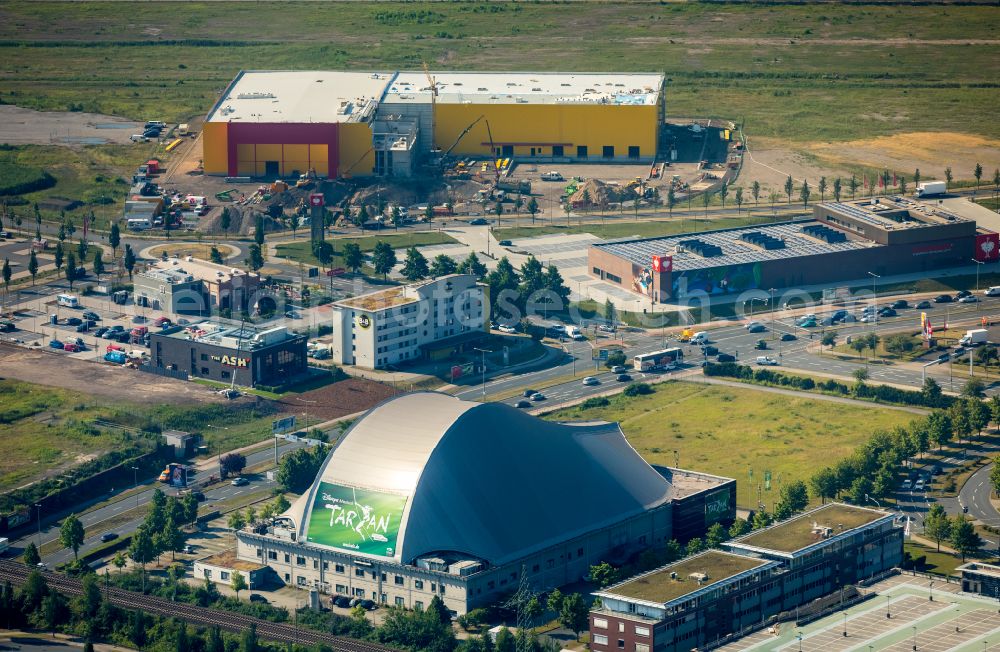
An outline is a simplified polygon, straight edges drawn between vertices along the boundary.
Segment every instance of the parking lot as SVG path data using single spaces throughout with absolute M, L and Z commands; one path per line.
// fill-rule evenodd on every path
M 792 623 L 784 623 L 773 631 L 764 629 L 718 649 L 729 652 L 746 651 L 785 651 L 832 652 L 853 650 L 942 652 L 949 650 L 964 652 L 1000 649 L 1000 605 L 998 601 L 960 592 L 960 584 L 901 573 L 870 586 L 873 597 L 854 606 L 798 628 Z

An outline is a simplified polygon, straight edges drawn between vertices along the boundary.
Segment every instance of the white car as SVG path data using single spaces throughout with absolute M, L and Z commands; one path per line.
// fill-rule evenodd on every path
M 759 326 L 763 326 L 763 324 L 758 321 L 752 320 L 747 323 L 746 323 L 744 327 L 749 330 L 753 329 L 755 327 Z
M 902 489 L 905 490 L 910 490 L 912 487 L 912 481 L 909 479 L 905 479 L 902 484 Z
M 919 491 L 924 489 L 924 480 L 925 479 L 921 478 L 916 481 L 914 485 L 914 489 Z
M 973 295 L 969 295 L 958 299 L 958 303 L 974 303 L 979 301 L 979 299 Z
M 600 384 L 600 380 L 595 377 L 588 376 L 583 379 L 582 384 L 585 386 L 594 386 Z
M 246 478 L 242 477 L 238 477 L 231 481 L 231 485 L 237 487 L 244 486 L 249 484 L 249 482 Z
M 870 323 L 878 321 L 878 316 L 875 314 L 864 314 L 859 320 L 860 322 L 865 323 Z
M 773 358 L 766 356 L 760 356 L 756 358 L 756 364 L 764 366 L 774 366 L 778 365 L 778 361 Z
M 516 327 L 507 325 L 501 325 L 496 329 L 501 332 L 510 334 L 518 332 L 517 331 Z

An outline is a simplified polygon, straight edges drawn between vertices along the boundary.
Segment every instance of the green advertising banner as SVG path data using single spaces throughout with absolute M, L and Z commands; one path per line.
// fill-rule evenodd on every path
M 726 519 L 730 513 L 730 500 L 731 496 L 729 488 L 726 488 L 707 495 L 705 499 L 705 528 Z
M 321 482 L 316 492 L 310 516 L 307 539 L 310 543 L 369 554 L 390 557 L 394 555 L 402 514 L 406 501 L 405 496 L 370 491 Z

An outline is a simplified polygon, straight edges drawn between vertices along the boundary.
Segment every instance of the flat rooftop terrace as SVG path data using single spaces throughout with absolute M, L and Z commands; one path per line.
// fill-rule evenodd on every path
M 706 588 L 745 572 L 773 563 L 766 560 L 714 550 L 710 550 L 610 587 L 597 593 L 612 595 L 660 604 L 665 604 L 683 597 L 700 589 Z M 692 574 L 703 574 L 706 578 L 701 582 Z
M 418 296 L 409 295 L 406 291 L 406 286 L 397 286 L 335 302 L 334 305 L 368 311 L 377 311 L 418 301 Z
M 932 227 L 950 223 L 975 221 L 931 203 L 923 202 L 900 196 L 889 196 L 859 200 L 823 203 L 818 206 L 855 218 L 862 222 L 888 230 L 907 230 Z
M 669 467 L 654 466 L 654 469 L 670 482 L 672 488 L 671 493 L 671 498 L 677 500 L 721 486 L 734 481 L 732 479 L 681 469 Z
M 812 228 L 814 233 L 843 233 L 815 220 L 806 219 L 775 224 L 684 234 L 665 237 L 624 239 L 592 244 L 591 246 L 645 267 L 650 266 L 653 255 L 672 255 L 672 268 L 675 272 L 779 260 L 880 247 L 877 243 L 844 235 L 841 241 L 829 242 L 807 232 Z
M 734 546 L 748 546 L 790 554 L 823 541 L 823 537 L 815 531 L 814 525 L 831 528 L 831 537 L 859 528 L 891 515 L 884 512 L 838 503 L 830 503 L 785 521 L 731 542 Z
M 492 104 L 595 104 L 646 106 L 657 104 L 664 76 L 656 73 L 570 73 L 548 72 L 465 72 L 431 71 L 438 89 L 437 103 Z M 419 103 L 430 102 L 430 85 L 424 72 L 399 72 L 388 88 L 385 98 L 386 103 Z
M 207 117 L 207 122 L 286 123 L 341 123 L 366 121 L 373 115 L 376 107 L 394 73 L 385 72 L 305 71 L 241 71 Z

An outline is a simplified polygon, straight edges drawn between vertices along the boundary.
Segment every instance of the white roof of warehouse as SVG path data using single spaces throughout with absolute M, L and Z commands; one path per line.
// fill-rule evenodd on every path
M 378 405 L 356 422 L 326 460 L 311 489 L 284 514 L 295 522 L 301 541 L 309 541 L 307 515 L 321 481 L 342 486 L 406 496 L 394 557 L 405 564 L 430 553 L 459 552 L 500 565 L 577 536 L 621 521 L 670 501 L 671 484 L 640 457 L 625 439 L 617 424 L 566 425 L 542 420 L 503 404 L 468 402 L 446 394 L 419 392 L 400 395 Z
M 449 103 L 494 104 L 513 103 L 536 104 L 581 104 L 656 105 L 664 78 L 662 74 L 644 73 L 571 73 L 539 72 L 447 72 L 433 71 L 432 75 L 438 87 L 438 102 Z M 385 103 L 430 102 L 430 85 L 425 72 L 399 72 L 391 84 L 385 97 Z
M 388 72 L 291 71 L 243 71 L 234 80 L 209 115 L 208 122 L 231 122 L 326 123 L 356 122 L 369 118 L 394 74 Z

